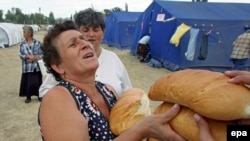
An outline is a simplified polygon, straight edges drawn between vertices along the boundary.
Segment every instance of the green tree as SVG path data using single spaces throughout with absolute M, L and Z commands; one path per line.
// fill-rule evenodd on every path
M 30 24 L 31 22 L 29 16 L 30 15 L 25 14 L 23 20 L 23 22 L 21 23 L 26 24 Z
M 107 16 L 110 14 L 111 10 L 107 9 L 104 9 L 104 13 L 106 17 Z
M 23 20 L 25 16 L 22 12 L 21 9 L 17 8 L 15 8 L 15 15 L 14 13 L 15 17 L 15 22 L 18 23 L 23 23 L 24 21 Z
M 115 7 L 110 10 L 114 12 L 116 11 L 117 12 L 122 11 L 122 9 L 118 7 Z
M 32 24 L 39 24 L 37 25 L 45 24 L 45 19 L 43 14 L 39 13 L 35 13 L 33 19 L 34 23 Z
M 56 23 L 53 12 L 50 12 L 49 15 L 48 20 L 48 24 L 55 24 Z
M 0 10 L 0 22 L 3 22 L 4 21 L 3 16 L 3 10 Z
M 27 24 L 34 24 L 35 20 L 34 22 L 35 18 L 35 17 L 33 13 L 31 15 L 30 13 L 29 19 L 29 23 Z
M 20 24 L 39 24 L 37 25 L 44 24 L 51 24 L 60 23 L 64 21 L 69 19 L 73 19 L 77 13 L 77 12 L 73 15 L 68 16 L 70 17 L 64 18 L 59 18 L 55 19 L 53 12 L 50 12 L 49 17 L 45 16 L 41 13 L 41 9 L 39 7 L 39 13 L 35 13 L 25 14 L 22 13 L 21 9 L 17 8 L 11 8 L 11 10 L 8 10 L 6 14 L 5 15 L 5 19 L 1 17 L 3 17 L 3 12 L 4 11 L 0 10 L 0 21 L 2 20 L 6 22 L 8 22 Z M 104 12 L 106 16 L 111 12 L 114 11 L 122 11 L 122 9 L 118 7 L 114 7 L 113 9 L 109 10 L 110 9 L 105 9 Z
M 13 13 L 13 7 L 11 12 L 9 9 L 5 15 L 5 22 L 11 22 L 16 23 L 15 20 L 15 13 Z

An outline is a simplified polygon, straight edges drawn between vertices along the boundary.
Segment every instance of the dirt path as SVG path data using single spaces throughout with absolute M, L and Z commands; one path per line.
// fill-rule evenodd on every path
M 38 101 L 36 97 L 32 97 L 32 102 L 28 104 L 24 103 L 25 98 L 18 96 L 21 74 L 21 61 L 19 58 L 18 53 L 19 45 L 16 45 L 9 48 L 4 49 L 0 48 L 0 89 L 0 141 L 41 141 L 39 130 L 37 123 L 37 114 L 40 102 Z M 129 54 L 129 50 L 120 50 L 108 47 L 104 45 L 104 47 L 115 52 L 120 58 L 126 67 L 130 77 L 133 87 L 137 87 L 143 89 L 146 93 L 154 81 L 160 77 L 170 72 L 165 69 L 159 69 L 148 67 L 146 64 L 138 62 L 137 58 Z M 41 41 L 43 37 L 46 32 L 44 30 L 39 32 L 35 33 L 35 38 Z M 160 103 L 158 102 L 151 102 L 152 108 L 153 109 Z

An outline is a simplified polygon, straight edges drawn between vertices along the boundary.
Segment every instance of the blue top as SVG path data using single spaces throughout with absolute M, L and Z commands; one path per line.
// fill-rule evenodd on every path
M 40 47 L 41 45 L 40 41 L 39 41 L 35 39 L 33 39 L 33 42 L 31 46 L 30 47 L 28 43 L 25 39 L 20 45 L 19 51 L 19 55 L 22 61 L 22 72 L 25 73 L 31 72 L 40 71 L 38 64 L 38 60 L 36 60 L 32 62 L 28 62 L 25 57 L 27 56 L 25 55 L 39 55 L 40 60 L 42 57 L 42 51 Z

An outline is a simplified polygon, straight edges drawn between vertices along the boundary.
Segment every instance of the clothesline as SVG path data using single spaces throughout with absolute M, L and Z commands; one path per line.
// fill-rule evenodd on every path
M 173 17 L 163 20 L 163 22 L 170 22 L 175 20 L 192 28 L 200 29 L 199 30 L 199 32 L 206 32 L 206 35 L 210 35 L 209 37 L 215 40 L 216 42 L 221 43 L 222 43 L 222 42 L 219 36 L 220 34 L 220 32 L 218 31 L 225 30 L 226 30 L 234 28 L 242 27 L 242 29 L 250 24 L 242 23 L 244 24 L 231 25 L 223 27 L 215 27 L 214 24 L 208 24 L 210 25 L 203 24 L 199 25 L 195 23 L 196 24 L 192 25 L 187 24 L 174 16 L 171 16 Z
M 198 29 L 203 30 L 205 30 L 206 27 L 206 30 L 214 32 L 217 31 L 221 30 L 225 30 L 237 27 L 242 27 L 243 30 L 243 27 L 250 26 L 250 23 L 245 23 L 236 25 L 232 25 L 223 27 L 219 27 L 218 29 L 218 27 L 214 27 L 214 24 L 211 23 L 210 25 L 206 25 L 206 24 L 199 25 L 195 23 L 193 26 L 188 24 L 187 24 L 174 16 L 171 16 L 173 17 L 163 20 L 163 22 L 169 22 L 175 20 L 176 20 L 181 23 L 183 23 L 194 28 L 197 28 L 198 26 Z

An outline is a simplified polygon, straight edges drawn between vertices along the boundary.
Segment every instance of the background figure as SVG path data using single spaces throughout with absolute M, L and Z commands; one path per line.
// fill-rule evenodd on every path
M 79 30 L 88 40 L 94 47 L 96 53 L 98 58 L 99 66 L 96 72 L 95 79 L 96 80 L 112 86 L 118 96 L 121 96 L 124 91 L 132 87 L 131 82 L 126 69 L 124 65 L 117 55 L 116 54 L 101 47 L 101 43 L 104 35 L 105 26 L 105 22 L 102 13 L 94 11 L 94 10 L 90 8 L 80 11 L 75 17 L 75 22 L 77 25 Z M 41 86 L 39 90 L 39 94 L 42 98 L 48 90 L 59 83 L 55 79 L 52 74 L 48 73 L 47 77 L 46 78 Z
M 232 61 L 234 65 L 233 70 L 246 70 L 245 64 L 247 63 L 249 57 L 250 49 L 250 29 L 246 29 L 245 33 L 239 35 L 233 43 L 233 50 L 231 56 L 230 61 Z
M 32 95 L 37 96 L 39 96 L 39 88 L 42 82 L 42 77 L 39 66 L 38 65 L 38 61 L 42 56 L 42 52 L 40 48 L 41 44 L 40 41 L 37 40 L 33 38 L 33 28 L 30 26 L 24 26 L 23 29 L 23 33 L 25 40 L 20 44 L 19 55 L 22 61 L 22 73 L 20 87 L 19 96 L 24 97 L 22 96 L 26 96 L 26 98 L 25 102 L 28 103 L 31 101 L 31 97 Z
M 142 37 L 138 42 L 137 50 L 136 54 L 137 54 L 140 60 L 140 62 L 145 62 L 145 60 L 144 60 L 146 57 L 149 51 L 149 44 L 150 36 L 148 35 L 146 35 Z

